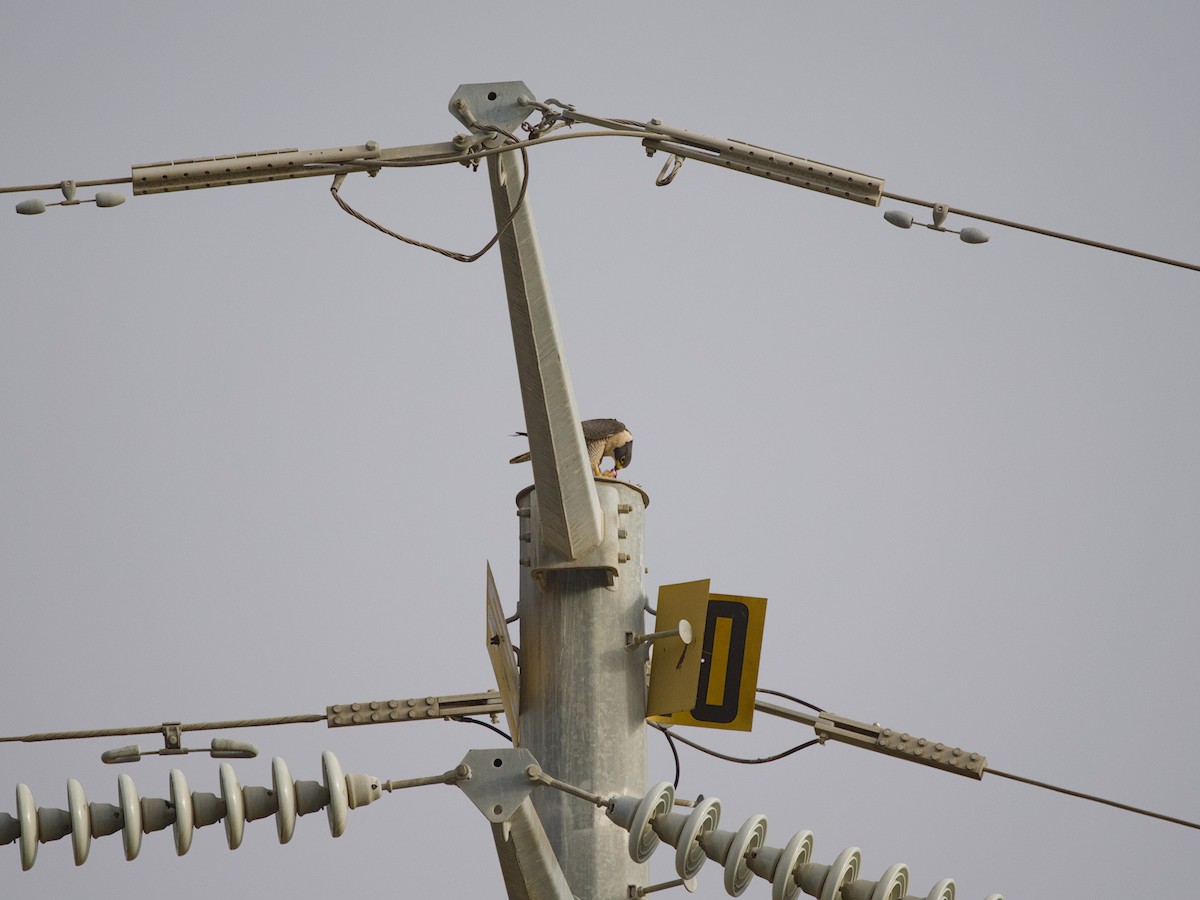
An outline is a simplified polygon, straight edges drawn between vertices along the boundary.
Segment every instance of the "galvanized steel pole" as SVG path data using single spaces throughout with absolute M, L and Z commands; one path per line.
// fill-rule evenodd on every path
M 625 650 L 625 633 L 644 631 L 643 530 L 647 497 L 639 488 L 605 477 L 594 481 L 599 508 L 599 544 L 566 553 L 557 530 L 572 499 L 552 490 L 544 517 L 533 486 L 517 496 L 520 531 L 520 741 L 550 775 L 601 794 L 642 794 L 646 783 L 645 649 Z M 560 791 L 538 790 L 533 793 L 533 802 L 572 892 L 582 900 L 606 900 L 626 896 L 629 884 L 645 884 L 648 867 L 633 863 L 627 851 L 628 834 L 608 821 L 598 808 Z M 528 351 L 556 367 L 563 356 L 555 327 L 535 340 L 529 322 L 555 322 L 527 197 L 499 242 L 524 398 L 529 401 Z M 519 197 L 521 174 L 519 153 L 510 152 L 487 159 L 497 224 L 507 222 Z M 565 393 L 573 404 L 568 378 Z

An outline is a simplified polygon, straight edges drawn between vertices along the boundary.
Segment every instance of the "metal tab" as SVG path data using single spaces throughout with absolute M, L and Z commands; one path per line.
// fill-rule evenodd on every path
M 538 764 L 531 752 L 524 748 L 471 750 L 464 758 L 462 764 L 468 766 L 471 774 L 469 778 L 457 783 L 460 788 L 492 824 L 499 824 L 508 821 L 531 792 L 535 784 L 527 775 L 526 768 Z
M 532 103 L 535 98 L 523 81 L 494 83 L 464 84 L 459 86 L 449 103 L 449 109 L 452 115 L 469 128 L 475 129 L 479 125 L 490 125 L 512 132 L 536 110 Z

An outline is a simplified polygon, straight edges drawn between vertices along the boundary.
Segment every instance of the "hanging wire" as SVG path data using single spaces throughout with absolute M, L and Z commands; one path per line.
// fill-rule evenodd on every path
M 450 721 L 473 724 L 484 727 L 492 731 L 501 736 L 512 743 L 512 737 L 507 733 L 498 727 L 488 722 L 465 716 L 454 716 L 449 718 Z
M 351 216 L 385 234 L 412 246 L 432 251 L 459 262 L 469 263 L 478 260 L 494 246 L 511 225 L 523 205 L 527 191 L 529 176 L 528 152 L 521 141 L 509 132 L 496 126 L 480 126 L 503 136 L 513 145 L 518 145 L 522 158 L 523 168 L 521 185 L 517 199 L 510 213 L 496 232 L 481 249 L 472 254 L 465 254 L 430 244 L 399 234 L 378 223 L 354 209 L 340 195 L 339 190 L 346 173 L 336 175 L 330 188 L 331 194 L 340 207 Z M 506 152 L 505 148 L 497 148 Z
M 766 694 L 783 698 L 805 707 L 817 713 L 822 713 L 826 710 L 804 700 L 789 694 L 771 689 L 761 688 L 756 688 L 758 693 Z
M 675 771 L 673 786 L 678 790 L 681 773 L 681 767 L 679 754 L 673 737 L 667 728 L 659 728 L 660 731 L 666 739 L 671 750 L 674 759 Z
M 756 758 L 743 758 L 724 754 L 694 742 L 689 739 L 676 734 L 671 736 L 673 740 L 679 741 L 690 747 L 706 754 L 725 761 L 741 764 L 754 765 L 769 763 L 782 759 L 814 745 L 821 743 L 820 739 L 814 739 L 768 757 Z M 667 727 L 654 723 L 650 723 L 657 729 L 665 733 Z

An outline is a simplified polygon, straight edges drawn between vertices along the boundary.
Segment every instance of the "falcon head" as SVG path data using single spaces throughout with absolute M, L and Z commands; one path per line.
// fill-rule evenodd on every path
M 632 457 L 633 441 L 631 436 L 623 444 L 613 447 L 612 454 L 615 469 L 621 469 L 626 468 L 630 464 Z M 629 433 L 625 432 L 626 436 Z

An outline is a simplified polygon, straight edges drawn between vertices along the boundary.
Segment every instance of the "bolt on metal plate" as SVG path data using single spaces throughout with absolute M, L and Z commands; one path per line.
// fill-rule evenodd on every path
M 469 751 L 462 763 L 470 767 L 471 777 L 459 782 L 458 786 L 486 817 L 489 821 L 498 824 L 508 821 L 535 786 L 529 779 L 526 773 L 527 767 L 538 762 L 527 748 L 511 748 L 507 749 L 484 749 Z
M 520 126 L 534 111 L 534 107 L 521 105 L 519 99 L 523 97 L 533 100 L 535 96 L 522 81 L 470 84 L 460 85 L 448 104 L 451 115 L 470 128 L 474 123 L 495 126 L 511 132 Z M 470 115 L 465 114 L 458 101 L 464 102 Z

